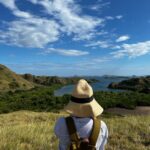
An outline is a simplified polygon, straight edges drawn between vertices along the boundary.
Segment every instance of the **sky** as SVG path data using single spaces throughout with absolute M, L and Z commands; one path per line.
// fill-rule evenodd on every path
M 121 75 L 125 76 L 136 75 L 150 75 L 150 0 L 0 0 L 0 64 L 3 64 L 7 66 L 15 72 L 20 74 L 27 73 L 38 75 L 55 75 L 59 76 L 90 75 L 95 75 L 99 76 L 104 75 Z

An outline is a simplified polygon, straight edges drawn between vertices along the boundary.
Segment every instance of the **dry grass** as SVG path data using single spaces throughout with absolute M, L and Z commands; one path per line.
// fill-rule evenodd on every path
M 20 112 L 16 112 L 8 114 L 4 114 L 0 115 L 0 150 L 56 150 L 57 148 L 58 142 L 56 138 L 53 133 L 53 129 L 56 119 L 63 114 L 59 115 L 60 114 L 46 113 L 40 113 L 25 111 L 18 111 Z M 103 120 L 107 123 L 109 130 L 109 138 L 108 143 L 106 149 L 109 150 L 150 150 L 150 116 L 129 116 L 127 117 L 118 117 L 104 118 L 103 116 Z
M 114 118 L 106 119 L 106 123 L 108 124 L 109 130 L 109 139 L 107 147 L 107 150 L 150 150 L 150 116 L 128 116 L 121 118 L 123 117 L 117 118 L 119 117 Z
M 16 90 L 16 88 L 23 89 L 30 89 L 34 87 L 33 83 L 29 82 L 20 76 L 16 74 L 16 73 L 12 71 L 8 68 L 5 66 L 1 64 L 0 65 L 0 91 L 6 91 L 11 90 L 13 89 L 9 87 L 10 83 L 15 82 L 13 81 L 18 82 L 16 83 L 20 86 L 15 88 Z

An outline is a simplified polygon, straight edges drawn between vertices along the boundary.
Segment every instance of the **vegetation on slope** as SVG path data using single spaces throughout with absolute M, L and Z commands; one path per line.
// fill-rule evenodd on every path
M 44 113 L 45 112 L 40 113 L 24 111 L 19 111 L 21 112 L 17 112 L 6 114 L 1 114 L 0 117 L 0 150 L 17 150 L 15 149 L 22 150 L 57 150 L 58 145 L 58 141 L 54 134 L 53 130 L 55 122 L 57 118 L 64 114 Z M 150 121 L 150 116 L 133 116 L 119 117 L 115 117 L 115 116 L 110 118 L 102 115 L 102 120 L 106 121 L 109 131 L 109 136 L 108 143 L 105 150 L 150 150 L 150 141 L 149 137 L 150 133 L 149 127 Z
M 20 110 L 27 110 L 42 111 L 57 112 L 63 108 L 69 101 L 70 99 L 70 95 L 65 95 L 61 97 L 55 96 L 54 95 L 54 90 L 55 90 L 61 87 L 61 85 L 54 85 L 50 87 L 39 87 L 26 91 L 18 91 L 12 92 L 10 91 L 5 93 L 1 93 L 0 96 L 0 113 L 5 113 Z M 150 94 L 139 93 L 135 92 L 122 92 L 118 93 L 108 92 L 104 92 L 100 91 L 102 92 L 95 92 L 94 95 L 95 99 L 101 104 L 103 108 L 118 107 L 133 109 L 137 106 L 150 106 Z
M 0 91 L 14 90 L 19 89 L 24 89 L 24 90 L 33 88 L 34 86 L 34 85 L 21 77 L 9 69 L 5 66 L 0 64 Z
M 43 85 L 48 86 L 50 86 L 54 84 L 59 84 L 64 85 L 69 84 L 73 84 L 77 83 L 78 80 L 82 78 L 80 77 L 66 77 L 50 76 L 37 76 L 30 74 L 24 74 L 20 76 L 22 77 L 30 82 Z M 98 81 L 95 79 L 87 79 L 87 80 L 89 83 Z
M 1 93 L 0 96 L 0 113 L 5 113 L 18 110 L 26 110 L 43 111 L 49 111 L 60 110 L 58 109 L 62 108 L 62 102 L 64 101 L 61 102 L 60 98 L 54 97 L 53 94 L 54 90 L 60 87 L 60 85 L 54 85 L 51 87 L 37 87 L 33 89 L 27 91 L 23 91 L 19 90 L 14 92 L 10 91 L 5 93 Z
M 123 89 L 137 91 L 146 93 L 150 93 L 150 76 L 148 76 L 146 77 L 133 78 L 126 80 L 124 80 L 118 83 L 114 83 L 114 82 L 108 85 L 110 86 L 107 87 L 111 88 L 116 89 Z
M 0 92 L 9 91 L 9 90 L 13 91 L 18 90 L 26 90 L 31 89 L 38 86 L 51 86 L 55 84 L 65 85 L 68 84 L 72 84 L 77 83 L 78 80 L 82 78 L 80 77 L 66 77 L 48 76 L 36 76 L 31 74 L 27 74 L 19 75 L 12 71 L 8 68 L 5 66 L 0 64 Z M 88 79 L 88 82 L 95 82 L 98 80 L 94 79 Z

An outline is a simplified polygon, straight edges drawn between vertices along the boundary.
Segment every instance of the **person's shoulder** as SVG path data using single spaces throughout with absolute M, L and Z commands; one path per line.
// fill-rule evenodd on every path
M 106 123 L 102 120 L 101 121 L 101 126 L 106 127 L 107 127 Z
M 65 117 L 59 117 L 56 122 L 56 125 L 63 126 L 66 124 L 65 121 Z
M 106 123 L 102 120 L 101 121 L 101 129 L 106 131 L 107 129 L 108 131 Z
M 67 133 L 67 129 L 65 119 L 65 117 L 61 117 L 57 119 L 54 129 L 56 135 L 58 136 L 62 135 L 66 135 Z
M 106 124 L 102 119 L 101 121 L 101 134 L 105 136 L 106 137 L 108 137 L 108 128 Z

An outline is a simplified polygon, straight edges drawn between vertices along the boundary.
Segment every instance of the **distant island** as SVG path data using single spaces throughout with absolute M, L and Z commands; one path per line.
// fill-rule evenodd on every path
M 117 83 L 113 82 L 112 83 L 108 85 L 108 88 L 116 89 L 120 89 L 129 90 L 141 92 L 146 93 L 150 93 L 150 76 L 145 76 L 147 77 L 137 77 L 125 80 L 122 81 Z

